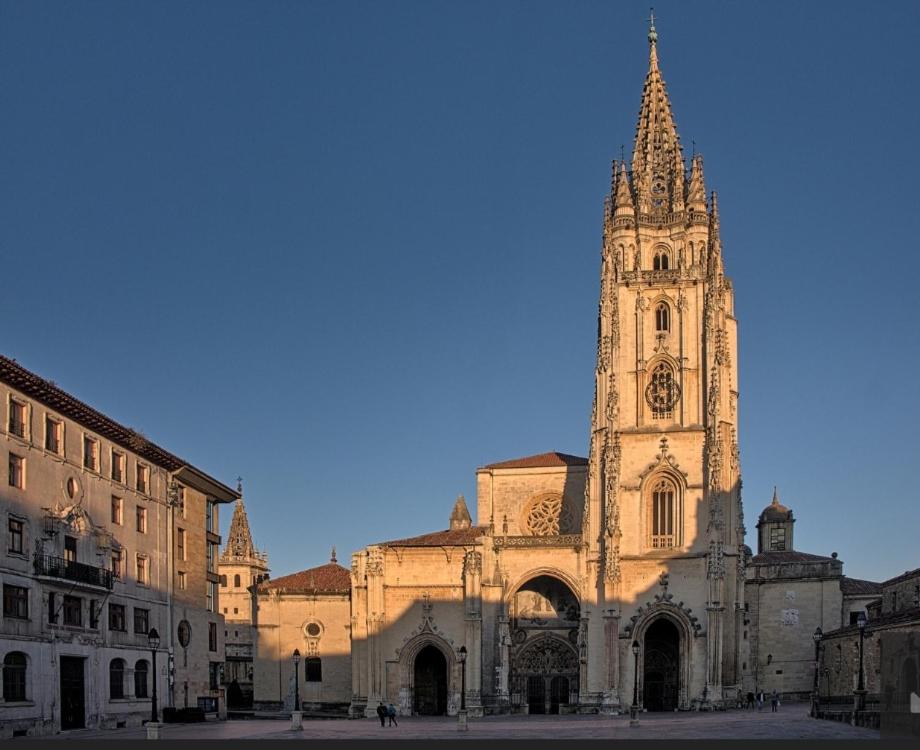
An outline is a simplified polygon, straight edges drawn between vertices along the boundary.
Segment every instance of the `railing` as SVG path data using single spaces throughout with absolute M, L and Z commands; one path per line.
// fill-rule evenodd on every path
M 34 561 L 35 574 L 68 580 L 75 582 L 109 589 L 113 588 L 114 577 L 112 571 L 105 568 L 89 565 L 67 560 L 63 558 L 49 555 L 36 555 Z

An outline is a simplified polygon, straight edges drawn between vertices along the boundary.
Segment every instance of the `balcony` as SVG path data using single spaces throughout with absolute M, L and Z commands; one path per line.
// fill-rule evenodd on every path
M 36 555 L 34 561 L 34 569 L 36 575 L 62 579 L 80 584 L 112 590 L 114 579 L 112 571 L 105 568 L 84 564 L 58 557 L 46 555 Z

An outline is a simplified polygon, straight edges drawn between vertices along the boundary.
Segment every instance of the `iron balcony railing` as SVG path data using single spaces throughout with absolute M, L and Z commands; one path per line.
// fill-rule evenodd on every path
M 67 560 L 63 558 L 49 555 L 35 555 L 34 566 L 36 575 L 40 575 L 68 580 L 78 583 L 109 589 L 113 589 L 114 577 L 112 571 L 108 569 Z

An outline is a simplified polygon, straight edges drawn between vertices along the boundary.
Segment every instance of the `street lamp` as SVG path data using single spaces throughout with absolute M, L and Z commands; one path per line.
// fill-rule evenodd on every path
M 634 683 L 633 700 L 630 709 L 630 727 L 639 727 L 638 714 L 638 661 L 640 646 L 638 641 L 634 640 L 632 644 L 632 650 L 634 657 Z
M 818 716 L 818 709 L 819 673 L 820 644 L 823 636 L 823 632 L 821 628 L 817 627 L 813 634 L 813 638 L 815 646 L 814 669 L 814 681 L 811 716 L 815 718 Z
M 295 670 L 295 704 L 292 713 L 292 729 L 300 729 L 302 725 L 302 715 L 300 711 L 299 690 L 299 665 L 301 657 L 299 649 L 295 648 L 292 654 L 292 660 Z
M 466 694 L 466 670 L 465 665 L 468 652 L 464 644 L 458 650 L 458 660 L 461 666 L 461 700 L 460 709 L 458 713 L 458 729 L 463 730 L 468 729 L 465 694 Z
M 156 658 L 157 652 L 160 642 L 159 634 L 155 628 L 151 628 L 147 635 L 152 657 L 152 683 L 151 722 L 155 724 L 158 722 L 157 687 L 157 675 Z
M 859 631 L 859 662 L 858 685 L 855 698 L 855 710 L 860 711 L 864 709 L 865 705 L 865 696 L 866 692 L 865 687 L 864 664 L 864 647 L 865 631 L 867 623 L 867 619 L 864 612 L 860 612 L 857 618 L 857 623 Z

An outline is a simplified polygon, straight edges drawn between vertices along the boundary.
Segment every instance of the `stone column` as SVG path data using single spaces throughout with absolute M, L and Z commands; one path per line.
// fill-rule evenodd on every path
M 482 554 L 477 551 L 468 551 L 464 559 L 464 567 L 465 643 L 467 650 L 466 673 L 466 688 L 467 692 L 466 705 L 469 716 L 476 717 L 483 715 L 482 700 L 482 593 L 481 585 L 482 573 Z
M 371 718 L 376 717 L 376 707 L 384 698 L 384 668 L 380 641 L 380 634 L 385 618 L 385 604 L 383 590 L 384 564 L 384 554 L 380 548 L 371 547 L 366 565 L 367 581 L 367 680 L 368 700 L 364 715 Z
M 619 693 L 619 624 L 620 616 L 618 610 L 609 609 L 604 612 L 604 651 L 606 659 L 606 676 L 602 709 L 604 713 L 618 713 L 621 704 Z

